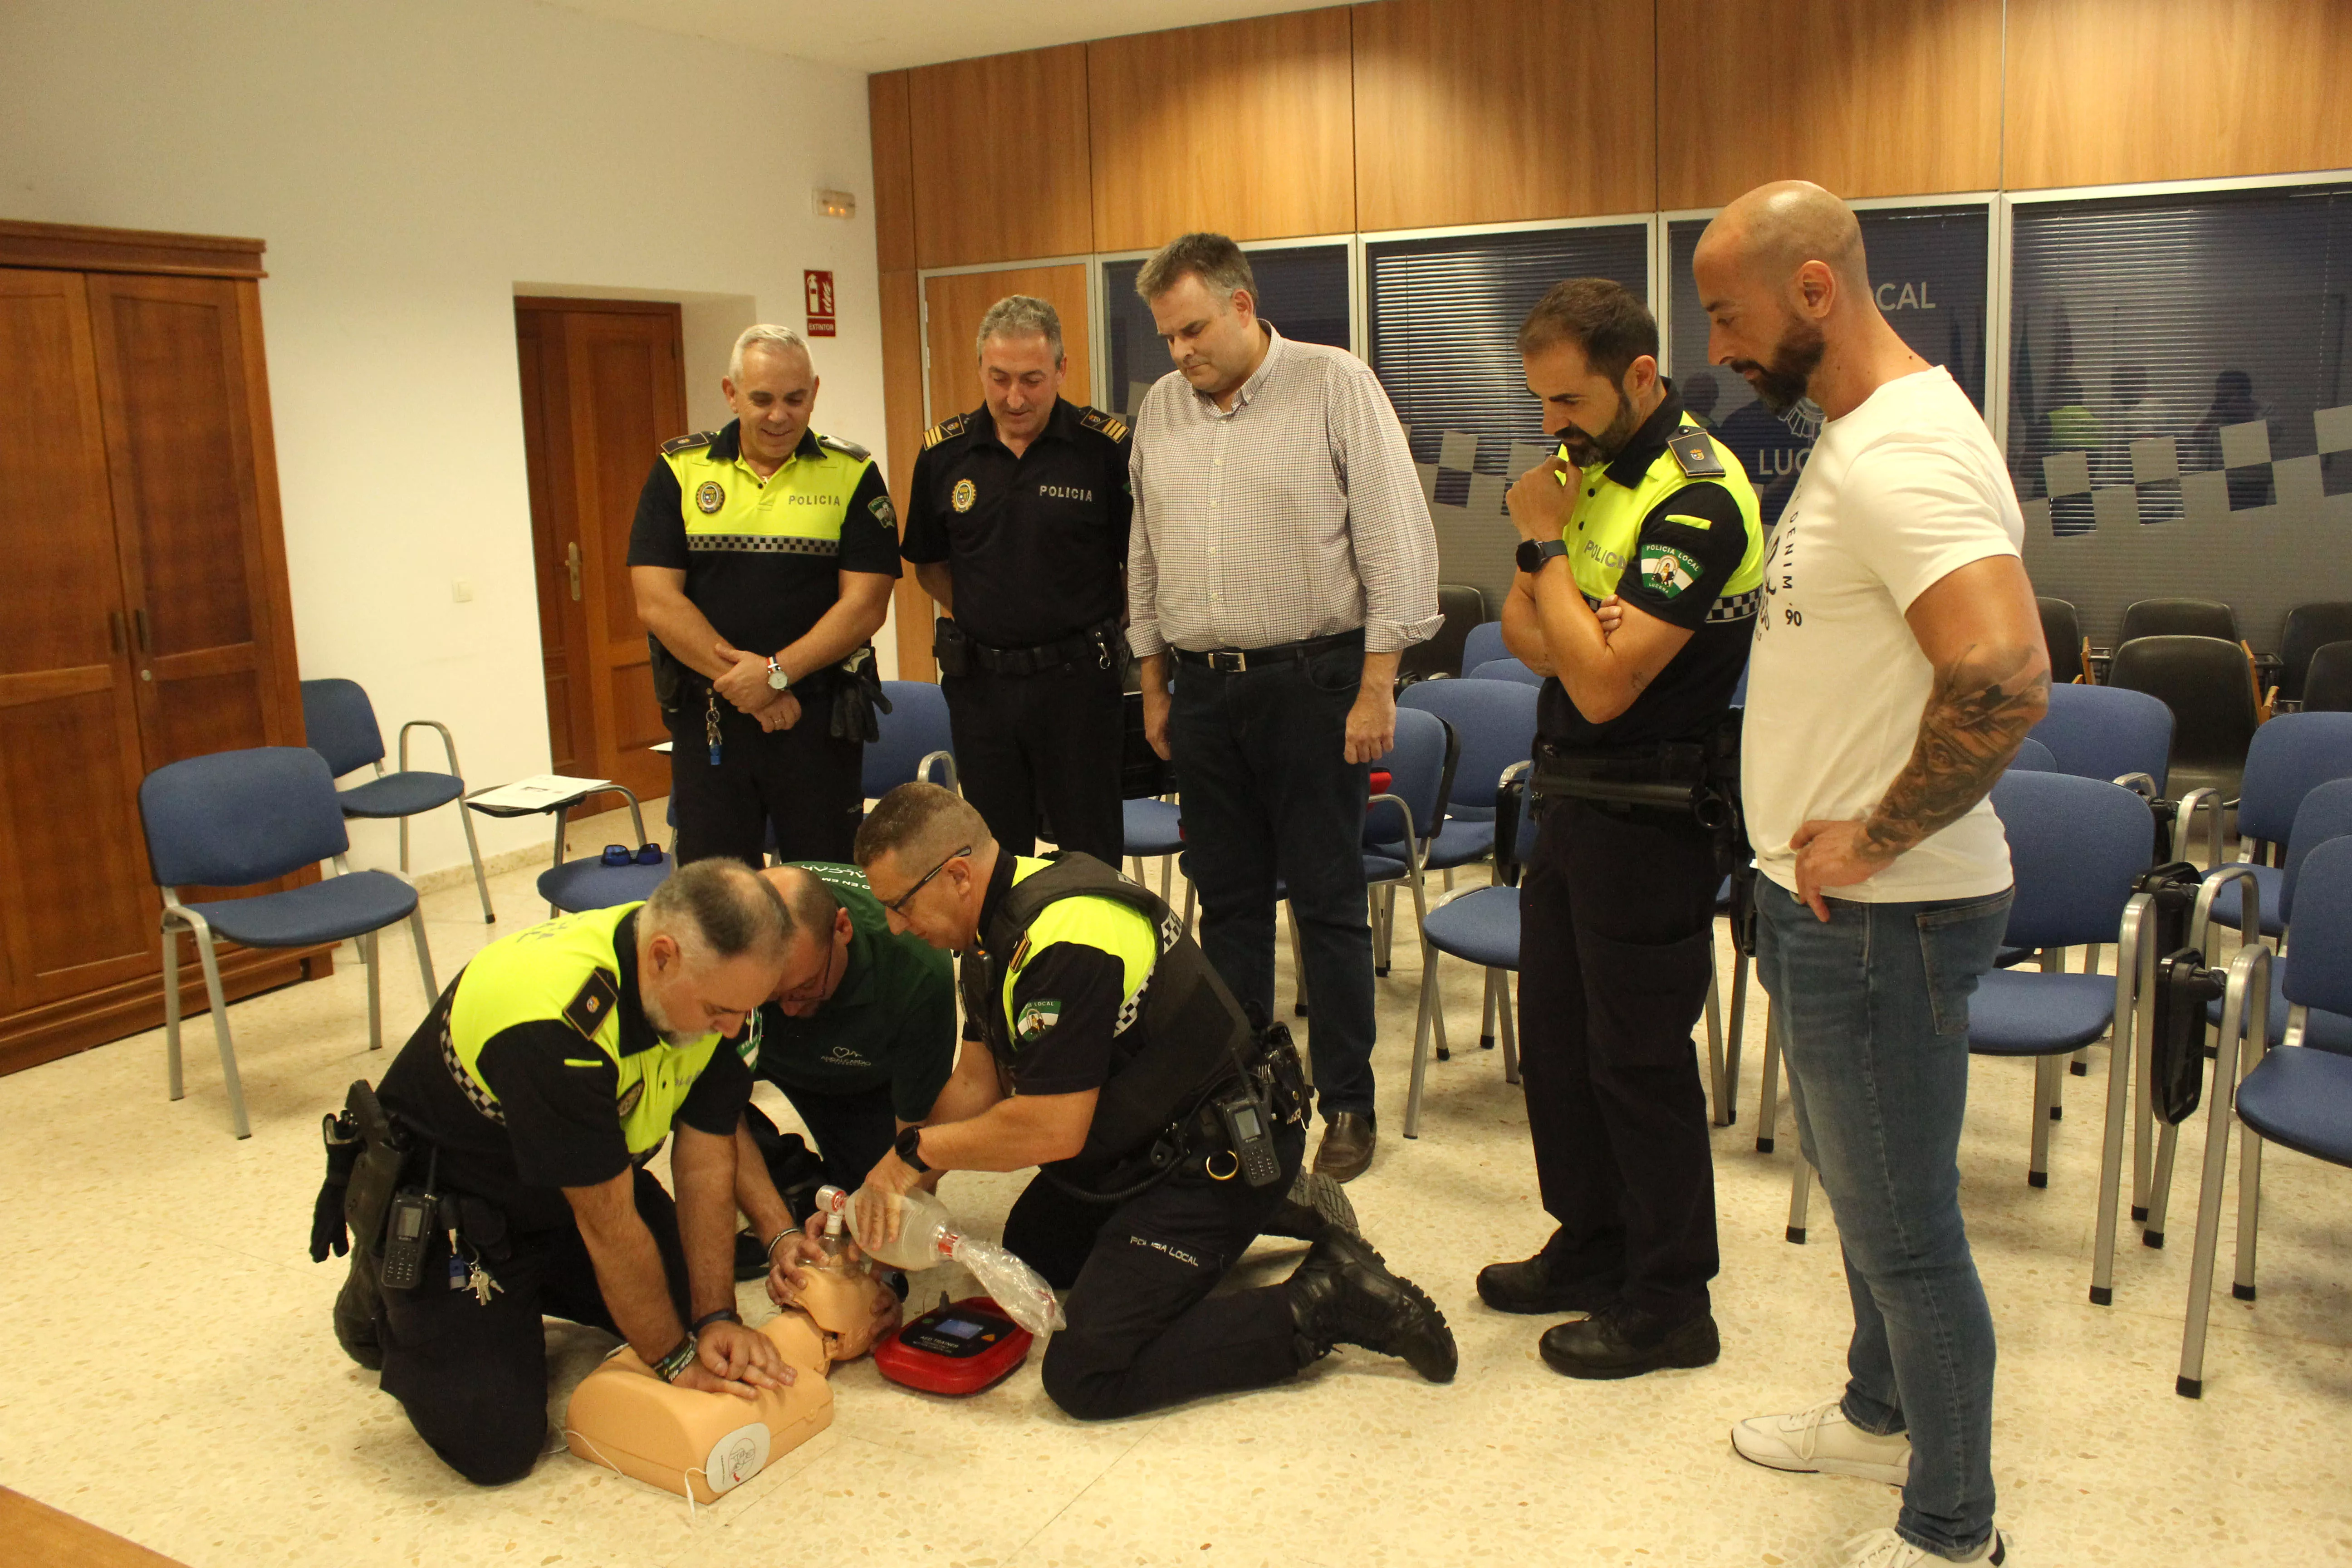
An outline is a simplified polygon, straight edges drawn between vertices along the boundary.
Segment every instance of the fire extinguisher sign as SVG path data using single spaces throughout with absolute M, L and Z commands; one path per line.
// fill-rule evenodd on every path
M 810 337 L 833 337 L 836 335 L 834 274 L 831 270 L 804 270 L 807 331 Z

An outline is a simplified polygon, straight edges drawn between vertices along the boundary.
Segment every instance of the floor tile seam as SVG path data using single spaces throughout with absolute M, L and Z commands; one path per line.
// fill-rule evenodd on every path
M 1017 1563 L 1037 1540 L 1091 1491 L 1096 1485 L 1127 1458 L 1150 1436 L 1166 1424 L 1167 1416 L 1160 1416 L 1145 1423 L 1133 1440 L 1109 1458 L 1102 1468 L 1092 1476 L 1057 1509 L 1018 1543 L 1007 1555 L 1007 1563 Z

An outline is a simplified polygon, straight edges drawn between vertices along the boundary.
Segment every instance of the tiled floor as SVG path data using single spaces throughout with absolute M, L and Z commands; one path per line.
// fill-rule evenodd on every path
M 1794 1136 L 1784 1114 L 1777 1154 L 1754 1152 L 1761 1008 L 1749 1026 L 1738 1125 L 1715 1134 L 1724 1267 L 1716 1295 L 1726 1354 L 1714 1368 L 1595 1385 L 1557 1378 L 1534 1355 L 1541 1322 L 1483 1310 L 1471 1287 L 1479 1264 L 1528 1252 L 1543 1238 L 1520 1105 L 1494 1055 L 1465 1048 L 1433 1068 L 1423 1137 L 1400 1137 L 1418 960 L 1403 944 L 1381 994 L 1381 1154 L 1350 1190 L 1370 1237 L 1446 1309 L 1464 1352 L 1457 1383 L 1426 1386 L 1398 1363 L 1344 1350 L 1288 1386 L 1105 1426 L 1074 1424 L 1044 1400 L 1034 1366 L 971 1402 L 933 1401 L 885 1384 L 867 1363 L 838 1370 L 834 1427 L 694 1518 L 683 1502 L 556 1452 L 519 1485 L 477 1491 L 439 1465 L 331 1337 L 327 1311 L 342 1270 L 306 1258 L 320 1115 L 386 1059 L 368 1056 L 359 966 L 234 1008 L 256 1136 L 234 1142 L 204 1021 L 189 1035 L 189 1098 L 164 1100 L 160 1035 L 139 1037 L 0 1080 L 0 1482 L 202 1568 L 283 1563 L 1097 1565 L 1154 1564 L 1807 1564 L 1837 1561 L 1837 1542 L 1893 1518 L 1895 1490 L 1858 1480 L 1780 1476 L 1738 1461 L 1725 1437 L 1734 1417 L 1809 1405 L 1839 1388 L 1847 1307 L 1828 1207 L 1816 1198 L 1811 1246 L 1781 1239 Z M 2352 1176 L 2274 1150 L 2267 1158 L 2260 1304 L 2218 1301 L 2202 1402 L 2172 1393 L 2202 1136 L 2187 1129 L 2168 1249 L 2125 1245 L 2114 1309 L 2086 1304 L 2104 1052 L 2055 1131 L 2050 1187 L 2024 1184 L 2031 1082 L 2025 1065 L 1980 1061 L 1962 1162 L 1970 1228 L 2002 1337 L 1995 1461 L 2014 1564 L 2290 1564 L 2352 1562 Z M 445 978 L 488 934 L 463 882 L 427 897 L 432 944 Z M 966 1218 L 992 1226 L 1018 1191 L 1015 1178 L 955 1176 L 947 1195 Z M 387 1036 L 396 1044 L 421 1008 L 413 959 L 386 942 Z M 551 1324 L 562 1396 L 611 1342 Z M 529 870 L 493 880 L 503 931 L 539 917 Z M 1475 1035 L 1475 974 L 1449 962 L 1444 977 L 1458 1043 Z M 1297 1244 L 1264 1243 L 1244 1266 L 1250 1278 L 1279 1278 Z

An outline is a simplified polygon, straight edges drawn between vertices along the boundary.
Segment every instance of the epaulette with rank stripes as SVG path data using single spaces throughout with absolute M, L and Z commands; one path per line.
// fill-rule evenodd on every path
M 963 414 L 958 414 L 930 427 L 926 433 L 923 444 L 926 450 L 945 440 L 960 435 L 966 429 L 969 416 Z
M 690 434 L 677 437 L 662 444 L 658 449 L 661 455 L 666 456 L 698 447 L 711 445 L 718 437 L 720 432 L 715 430 Z
M 1727 470 L 1707 434 L 1704 430 L 1692 426 L 1685 426 L 1675 431 L 1669 442 L 1669 449 L 1685 479 L 1696 479 L 1725 477 Z
M 1079 421 L 1082 426 L 1100 432 L 1114 441 L 1125 439 L 1129 436 L 1129 427 L 1125 421 L 1113 415 L 1089 407 L 1082 414 Z
M 843 438 L 828 435 L 821 435 L 817 437 L 820 445 L 834 449 L 857 460 L 869 460 L 871 456 L 868 449 Z

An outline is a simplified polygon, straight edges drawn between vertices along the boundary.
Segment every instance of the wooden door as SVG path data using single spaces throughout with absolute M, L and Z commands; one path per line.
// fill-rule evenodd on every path
M 653 694 L 647 635 L 637 616 L 625 556 L 637 499 L 660 444 L 686 431 L 680 315 L 676 304 L 571 300 L 518 300 L 519 353 L 524 316 L 535 314 L 541 374 L 536 384 L 537 413 L 529 410 L 532 382 L 526 376 L 526 427 L 538 421 L 545 458 L 534 469 L 534 529 L 544 500 L 562 576 L 541 570 L 542 637 L 551 624 L 564 627 L 561 658 L 570 726 L 586 721 L 591 741 L 573 740 L 571 749 L 594 776 L 609 777 L 647 797 L 667 795 L 668 759 L 650 749 L 668 737 Z M 572 601 L 570 551 L 577 545 L 580 599 Z M 547 592 L 561 586 L 553 615 L 548 614 Z M 555 699 L 551 683 L 551 731 Z
M 585 621 L 582 607 L 583 565 L 571 487 L 555 483 L 551 466 L 554 448 L 568 452 L 569 401 L 565 387 L 561 316 L 518 307 L 517 324 L 526 456 L 551 764 L 555 773 L 591 777 L 595 767 L 594 722 L 586 680 L 579 677 L 574 659 L 584 660 Z
M 149 771 L 189 756 L 257 746 L 301 743 L 299 720 L 281 700 L 291 649 L 273 627 L 239 284 L 228 279 L 91 273 L 87 280 L 115 517 L 115 543 L 131 623 L 144 765 Z
M 150 975 L 159 968 L 157 912 L 136 806 L 141 746 L 130 626 L 119 573 L 106 443 L 85 279 L 79 272 L 0 269 L 0 526 L 10 544 L 10 609 L 0 620 L 0 905 L 12 914 L 0 927 L 0 1015 Z

